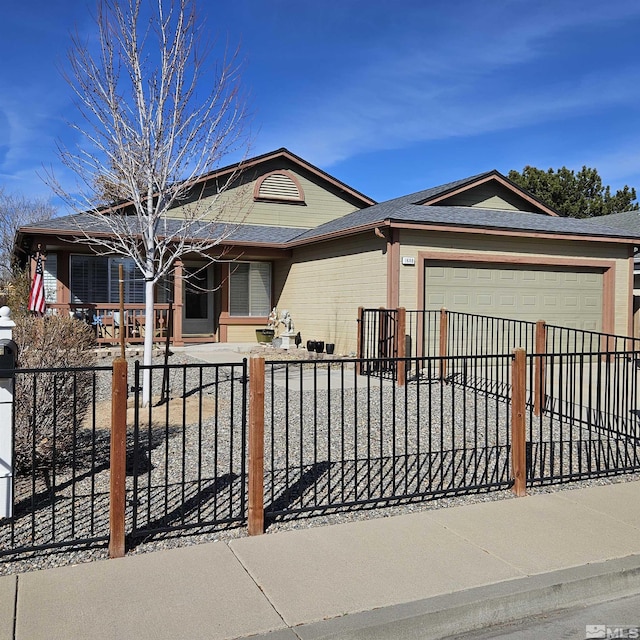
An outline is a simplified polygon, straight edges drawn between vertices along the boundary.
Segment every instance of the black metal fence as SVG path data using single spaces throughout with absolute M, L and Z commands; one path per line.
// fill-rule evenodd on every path
M 358 321 L 359 357 L 373 360 L 362 373 L 392 377 L 397 371 L 395 365 L 390 359 L 398 357 L 400 343 L 404 346 L 402 350 L 403 357 L 412 358 L 506 354 L 517 348 L 523 348 L 529 353 L 581 353 L 601 351 L 620 352 L 640 350 L 640 339 L 608 333 L 512 319 L 443 310 L 362 309 Z M 377 358 L 381 363 L 374 363 Z
M 501 354 L 510 353 L 512 349 L 519 347 L 525 348 L 529 352 L 533 351 L 536 323 L 511 319 L 441 310 L 407 310 L 406 315 L 405 356 L 410 357 L 433 357 L 443 355 L 456 355 L 463 356 Z M 367 320 L 375 315 L 372 311 L 368 316 Z M 444 336 L 444 345 L 440 340 Z
M 398 327 L 398 309 L 363 309 L 359 319 L 358 338 L 360 347 L 358 355 L 360 362 L 361 374 L 366 375 L 375 375 L 395 379 L 396 375 L 396 359 L 398 355 L 398 349 L 397 338 L 399 334 Z
M 313 512 L 365 506 L 374 506 L 510 486 L 508 405 L 499 394 L 487 394 L 486 379 L 493 377 L 492 383 L 496 388 L 505 386 L 512 356 L 497 357 L 435 358 L 389 363 L 421 369 L 423 374 L 412 383 L 399 387 L 389 380 L 357 375 L 362 364 L 366 371 L 372 362 L 336 360 L 266 363 L 266 396 L 265 515 L 267 519 L 291 517 L 302 512 Z M 485 375 L 490 366 L 494 376 Z
M 133 401 L 133 426 L 128 445 L 130 451 L 128 493 L 131 514 L 130 537 L 132 542 L 153 535 L 196 528 L 201 532 L 226 524 L 246 521 L 246 463 L 247 363 L 245 359 L 241 364 L 188 364 L 161 366 L 144 366 L 136 362 Z M 147 372 L 151 387 L 156 395 L 146 408 L 141 407 L 142 378 Z
M 558 483 L 608 475 L 627 473 L 640 469 L 640 375 L 639 371 L 640 351 L 619 352 L 586 351 L 572 354 L 548 354 L 528 356 L 528 375 L 531 394 L 528 404 L 527 459 L 527 479 L 530 484 Z M 541 400 L 537 408 L 533 395 L 536 385 L 540 390 Z
M 512 410 L 514 357 L 512 353 L 385 358 L 267 361 L 263 405 L 253 407 L 265 417 L 264 500 L 266 519 L 279 520 L 332 511 L 379 507 L 445 496 L 506 488 L 512 485 Z M 130 372 L 131 395 L 127 436 L 126 532 L 132 545 L 148 538 L 191 531 L 197 534 L 248 521 L 248 369 L 246 360 L 240 364 L 138 365 Z M 16 431 L 14 442 L 13 517 L 0 522 L 0 556 L 53 547 L 106 543 L 109 533 L 109 445 L 111 410 L 111 366 L 86 369 L 16 370 Z M 631 340 L 583 331 L 584 345 L 613 345 L 620 349 L 529 354 L 522 397 L 526 398 L 527 484 L 556 483 L 640 470 L 640 350 L 622 350 Z M 147 407 L 141 408 L 141 388 L 144 375 L 148 375 L 153 398 Z M 407 371 L 405 385 L 379 375 L 379 371 Z M 568 345 L 567 337 L 547 328 L 548 344 Z M 518 338 L 519 324 L 505 331 L 505 346 Z M 465 326 L 492 330 L 481 318 Z
M 109 532 L 109 422 L 104 420 L 104 404 L 110 402 L 111 367 L 58 369 L 19 369 L 15 371 L 14 429 L 11 438 L 13 445 L 12 458 L 14 466 L 11 495 L 12 516 L 0 521 L 0 556 L 34 550 L 74 545 L 106 543 Z

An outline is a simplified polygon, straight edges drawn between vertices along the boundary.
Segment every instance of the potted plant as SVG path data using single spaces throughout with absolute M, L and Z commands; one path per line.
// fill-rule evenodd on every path
M 334 353 L 335 348 L 335 344 L 333 343 L 326 343 L 325 348 L 327 354 L 329 355 L 333 355 Z
M 268 317 L 268 320 L 266 328 L 256 329 L 256 339 L 258 343 L 272 343 L 275 335 L 278 324 L 278 312 L 276 307 L 273 307 Z
M 268 327 L 260 329 L 256 329 L 256 339 L 258 343 L 271 343 L 274 337 L 275 333 L 275 329 Z

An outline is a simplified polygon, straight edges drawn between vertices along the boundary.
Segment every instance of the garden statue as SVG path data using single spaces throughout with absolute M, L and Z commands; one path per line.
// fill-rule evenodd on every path
M 285 328 L 284 335 L 294 335 L 294 324 L 290 314 L 288 310 L 283 310 L 280 321 L 280 323 L 284 325 Z
M 280 319 L 280 324 L 284 324 L 284 332 L 280 335 L 281 343 L 281 348 L 285 349 L 289 349 L 291 339 L 295 337 L 294 324 L 290 314 L 288 310 L 283 310 Z
M 268 317 L 267 327 L 269 328 L 276 329 L 279 323 L 278 318 L 278 312 L 276 307 L 273 307 Z

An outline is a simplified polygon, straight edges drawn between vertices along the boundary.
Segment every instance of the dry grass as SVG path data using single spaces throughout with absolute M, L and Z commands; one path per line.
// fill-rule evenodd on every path
M 205 395 L 201 396 L 195 395 L 184 398 L 171 398 L 168 404 L 169 417 L 167 422 L 166 417 L 167 405 L 158 405 L 159 397 L 153 397 L 151 412 L 152 426 L 180 427 L 184 424 L 196 424 L 199 420 L 201 411 L 203 422 L 216 414 L 216 408 L 214 399 Z M 95 428 L 99 430 L 107 430 L 111 428 L 111 400 L 96 402 L 96 417 Z M 128 401 L 127 416 L 127 427 L 132 427 L 134 423 L 135 409 L 132 398 Z M 148 426 L 149 420 L 149 408 L 140 408 L 139 419 L 140 426 Z M 86 428 L 93 428 L 92 415 L 88 412 L 81 425 Z

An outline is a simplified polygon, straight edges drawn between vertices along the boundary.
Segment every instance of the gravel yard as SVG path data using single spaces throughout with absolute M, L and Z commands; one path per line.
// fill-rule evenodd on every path
M 497 488 L 508 481 L 508 405 L 498 398 L 434 381 L 413 382 L 401 389 L 386 381 L 356 376 L 351 363 L 337 362 L 327 366 L 314 359 L 301 366 L 283 362 L 267 367 L 265 395 L 265 502 L 269 532 L 316 526 L 491 500 L 512 499 L 511 491 Z M 245 403 L 241 368 L 197 366 L 171 369 L 171 402 L 140 411 L 137 456 L 133 428 L 129 432 L 128 523 L 134 519 L 139 534 L 131 554 L 247 535 L 241 508 L 245 494 L 242 420 L 238 419 Z M 13 548 L 32 537 L 39 541 L 104 537 L 108 531 L 108 473 L 110 376 L 96 376 L 96 410 L 82 422 L 74 471 L 60 465 L 52 478 L 43 473 L 17 482 L 16 496 L 22 510 L 13 531 Z M 0 575 L 107 558 L 106 543 L 100 542 L 85 548 L 44 550 L 21 555 L 19 559 L 0 557 Z M 640 473 L 529 489 L 532 493 L 640 479 Z M 156 404 L 162 390 L 162 372 L 153 371 L 153 395 Z M 182 353 L 171 356 L 170 364 L 199 364 Z M 10 526 L 0 524 L 0 548 L 9 544 Z M 557 439 L 562 423 L 548 421 L 543 429 Z M 550 458 L 539 449 L 531 453 L 543 468 Z M 49 497 L 48 482 L 57 488 L 53 505 Z M 474 487 L 470 493 L 456 494 L 455 487 Z M 133 425 L 135 408 L 131 405 L 128 424 Z M 574 459 L 566 452 L 562 464 Z M 135 383 L 130 365 L 130 386 Z

